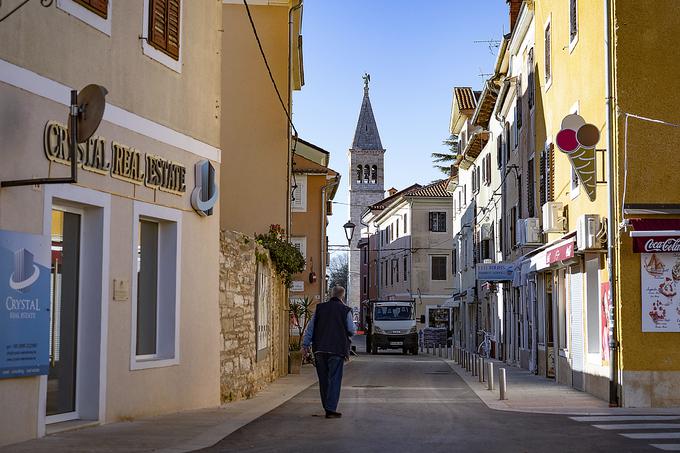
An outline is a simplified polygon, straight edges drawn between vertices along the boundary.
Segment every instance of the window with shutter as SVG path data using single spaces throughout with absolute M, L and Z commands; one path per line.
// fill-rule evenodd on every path
M 446 280 L 447 276 L 446 270 L 447 256 L 431 256 L 431 280 Z
M 577 0 L 570 0 L 570 43 L 575 39 L 578 33 L 577 12 Z
M 179 60 L 180 34 L 180 0 L 149 0 L 150 4 L 149 16 L 148 41 L 152 46 L 176 60 Z
M 532 48 L 528 52 L 527 63 L 528 85 L 527 89 L 528 97 L 528 107 L 530 111 L 534 107 L 535 97 L 535 91 L 534 68 L 534 49 Z
M 543 149 L 540 154 L 539 163 L 539 203 L 541 207 L 547 202 L 547 177 L 546 158 L 547 150 Z
M 510 158 L 510 128 L 509 123 L 505 123 L 504 135 L 504 139 L 503 141 L 505 146 L 506 154 L 506 163 L 509 162 Z
M 516 116 L 517 114 L 516 121 L 516 127 L 517 131 L 521 130 L 522 126 L 523 115 L 522 112 L 522 96 L 518 94 L 516 101 Z M 520 85 L 518 83 L 518 92 L 521 91 Z M 515 144 L 516 147 L 518 143 L 518 139 Z
M 502 139 L 500 136 L 497 142 L 497 168 L 501 170 L 503 163 L 503 144 Z
M 486 174 L 487 178 L 486 180 L 486 184 L 488 187 L 491 183 L 491 173 L 492 169 L 491 160 L 491 154 L 487 155 L 486 163 L 486 167 L 487 169 Z
M 403 258 L 403 280 L 406 281 L 407 281 L 407 258 L 405 255 Z
M 535 213 L 535 197 L 534 190 L 535 192 L 534 162 L 533 158 L 528 161 L 527 184 L 527 199 L 528 217 L 534 217 Z
M 552 143 L 550 143 L 548 151 L 548 155 L 547 178 L 546 177 L 547 185 L 547 201 L 554 201 L 554 189 L 555 191 L 554 174 L 555 165 L 554 158 L 554 147 Z
M 550 21 L 546 26 L 544 33 L 545 62 L 544 68 L 545 76 L 545 81 L 547 82 L 551 80 L 551 26 Z
M 108 0 L 73 0 L 77 3 L 83 6 L 97 15 L 103 18 L 103 19 L 107 19 L 108 11 Z

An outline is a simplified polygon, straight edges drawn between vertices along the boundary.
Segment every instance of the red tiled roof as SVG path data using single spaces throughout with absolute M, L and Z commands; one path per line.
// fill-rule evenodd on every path
M 414 184 L 400 191 L 399 191 L 392 195 L 387 197 L 380 201 L 368 207 L 371 210 L 382 210 L 386 208 L 390 203 L 398 197 L 405 194 L 410 193 L 410 191 L 420 189 L 422 186 L 418 184 Z
M 450 178 L 446 178 L 435 182 L 426 186 L 413 190 L 408 192 L 405 196 L 412 197 L 420 197 L 441 198 L 439 197 L 450 198 L 452 195 L 446 189 Z

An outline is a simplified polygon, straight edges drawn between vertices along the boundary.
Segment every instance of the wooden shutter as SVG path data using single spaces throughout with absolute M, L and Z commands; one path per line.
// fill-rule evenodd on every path
M 522 127 L 522 98 L 521 94 L 518 94 L 516 100 L 516 111 L 517 115 L 516 122 L 516 130 L 519 131 Z M 521 90 L 519 84 L 518 85 L 518 93 Z M 516 147 L 518 144 L 518 140 L 518 136 L 515 145 Z
M 535 211 L 535 197 L 534 190 L 535 192 L 534 171 L 534 159 L 530 159 L 528 162 L 527 193 L 527 199 L 528 217 L 534 217 Z
M 434 219 L 435 213 L 431 212 L 429 214 L 429 231 L 435 231 L 434 228 Z
M 527 89 L 528 93 L 528 107 L 530 111 L 533 108 L 535 99 L 535 91 L 534 68 L 534 55 L 533 48 L 531 48 L 528 53 L 527 62 L 528 85 Z
M 551 24 L 549 23 L 545 30 L 544 42 L 545 52 L 545 80 L 547 81 L 551 79 Z
M 546 203 L 547 199 L 547 182 L 546 159 L 547 149 L 542 149 L 539 160 L 539 203 L 541 207 Z
M 179 59 L 180 23 L 180 0 L 149 0 L 150 4 L 149 19 L 149 33 L 148 40 L 150 44 L 177 60 Z
M 83 6 L 87 9 L 91 11 L 101 17 L 107 20 L 108 12 L 108 0 L 75 0 L 75 2 Z
M 554 201 L 555 182 L 554 181 L 555 177 L 554 146 L 553 144 L 550 144 L 548 152 L 548 168 L 547 174 L 547 201 Z

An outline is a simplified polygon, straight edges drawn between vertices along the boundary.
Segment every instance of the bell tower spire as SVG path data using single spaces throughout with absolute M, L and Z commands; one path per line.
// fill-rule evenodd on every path
M 368 298 L 368 294 L 361 292 L 360 277 L 360 255 L 358 251 L 358 243 L 361 238 L 361 217 L 366 208 L 376 203 L 384 198 L 384 149 L 381 142 L 369 95 L 370 74 L 364 72 L 363 79 L 363 97 L 351 148 L 348 153 L 349 161 L 349 209 L 350 219 L 357 227 L 350 243 L 349 266 L 349 281 L 347 291 L 347 304 L 355 310 L 359 309 L 360 302 Z

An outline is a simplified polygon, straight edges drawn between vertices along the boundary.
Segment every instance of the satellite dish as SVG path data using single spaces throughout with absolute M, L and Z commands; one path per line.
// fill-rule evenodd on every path
M 84 143 L 92 136 L 97 129 L 103 117 L 106 102 L 105 97 L 108 92 L 104 87 L 94 84 L 89 84 L 77 94 L 77 103 L 78 109 L 76 135 L 76 141 L 79 143 Z

